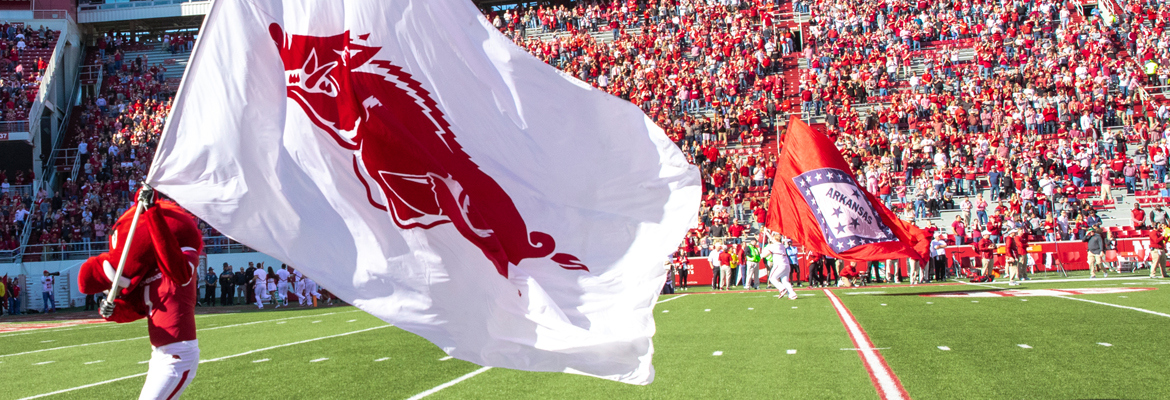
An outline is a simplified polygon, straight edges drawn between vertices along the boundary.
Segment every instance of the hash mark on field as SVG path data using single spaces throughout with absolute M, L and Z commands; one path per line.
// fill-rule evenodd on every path
M 1119 296 L 1119 298 L 1128 298 L 1128 296 Z
M 951 349 L 947 346 L 938 346 L 938 349 L 944 351 L 950 351 Z
M 141 361 L 137 363 L 139 364 L 144 364 L 149 363 L 149 360 L 144 360 L 146 361 Z
M 352 319 L 350 320 L 346 321 L 349 323 L 356 322 L 356 319 Z
M 385 361 L 391 359 L 388 357 L 383 357 L 385 358 L 380 358 L 373 361 L 375 362 L 380 362 Z
M 39 342 L 41 343 L 48 343 L 56 341 L 54 340 L 46 340 L 44 341 Z
M 312 324 L 323 322 L 320 320 L 316 320 L 318 321 L 313 321 L 310 323 L 314 323 Z
M 795 349 L 789 349 L 788 351 L 787 349 L 787 354 L 792 355 L 797 353 L 797 350 Z
M 793 306 L 792 309 L 796 309 L 799 307 Z
M 324 361 L 329 359 L 327 358 L 320 358 L 318 359 L 311 360 L 308 362 L 314 363 Z
M 54 361 L 45 361 L 43 362 L 35 363 L 32 365 L 44 365 L 56 362 Z
M 453 358 L 452 356 L 445 356 L 447 357 L 440 358 L 439 361 L 445 361 L 449 360 Z
M 754 310 L 754 308 L 749 307 L 748 310 Z
M 95 360 L 97 361 L 93 361 L 84 363 L 84 365 L 89 365 L 104 362 L 104 360 Z
M 668 310 L 663 310 L 662 313 L 667 313 L 670 311 Z
M 1025 299 L 1021 299 L 1022 302 L 1026 302 L 1029 300 Z
M 1105 347 L 1112 347 L 1113 345 L 1109 343 L 1100 342 L 1096 344 L 1098 344 Z
M 720 356 L 724 353 L 721 351 L 716 351 L 711 355 L 716 356 Z
M 881 306 L 887 306 L 887 304 L 883 303 L 882 302 Z
M 711 309 L 706 309 L 703 311 L 707 312 L 711 311 Z
M 977 303 L 980 301 L 974 300 L 972 300 L 972 303 Z
M 252 361 L 252 363 L 259 363 L 268 361 L 271 359 L 265 358 L 264 359 L 260 359 Z
M 934 303 L 932 302 L 926 302 L 926 304 L 931 305 Z
M 1019 347 L 1025 349 L 1031 349 L 1032 347 L 1030 345 L 1024 344 L 1018 344 Z

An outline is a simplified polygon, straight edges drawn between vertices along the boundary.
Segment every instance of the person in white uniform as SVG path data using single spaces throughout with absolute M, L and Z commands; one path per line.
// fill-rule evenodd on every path
M 288 305 L 289 279 L 290 275 L 286 264 L 282 264 L 281 269 L 276 271 L 277 277 L 277 287 L 276 292 L 278 301 L 287 307 Z
M 794 300 L 798 297 L 790 283 L 791 267 L 789 263 L 786 251 L 789 243 L 789 239 L 784 238 L 782 243 L 774 237 L 770 237 L 769 244 L 765 246 L 761 254 L 763 258 L 771 260 L 769 267 L 769 273 L 768 280 L 771 285 L 779 290 L 779 296 L 783 296 L 787 292 L 789 299 Z
M 267 290 L 267 273 L 261 265 L 260 267 L 255 269 L 253 280 L 255 297 L 256 303 L 259 309 L 263 309 L 264 301 L 268 301 Z

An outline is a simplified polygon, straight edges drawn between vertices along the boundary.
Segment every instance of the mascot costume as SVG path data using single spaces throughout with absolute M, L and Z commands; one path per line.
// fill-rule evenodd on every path
M 171 201 L 154 201 L 153 189 L 146 187 L 139 191 L 138 201 L 112 225 L 108 252 L 90 258 L 82 265 L 79 276 L 79 290 L 86 294 L 109 293 L 116 278 L 119 289 L 113 302 L 103 301 L 99 312 L 106 320 L 124 323 L 146 318 L 152 350 L 147 378 L 139 399 L 174 399 L 180 397 L 184 389 L 194 378 L 199 360 L 199 353 L 194 314 L 198 282 L 196 267 L 203 245 L 202 235 L 191 215 Z M 132 222 L 139 207 L 143 209 L 131 239 Z M 119 277 L 115 267 L 125 252 L 125 265 Z

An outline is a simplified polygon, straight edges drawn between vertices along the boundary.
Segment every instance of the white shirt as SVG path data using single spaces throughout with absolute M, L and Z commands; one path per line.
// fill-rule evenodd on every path
M 771 255 L 775 255 L 772 259 L 773 264 L 781 263 L 788 266 L 789 262 L 787 255 L 787 246 L 781 243 L 772 242 L 765 246 L 764 247 L 761 253 L 761 258 L 765 258 Z
M 722 252 L 717 250 L 718 251 L 712 251 L 709 253 L 708 260 L 711 266 L 714 267 L 720 267 L 719 254 Z
M 265 270 L 261 269 L 256 269 L 253 275 L 257 278 L 256 281 L 258 284 L 263 285 L 266 280 L 267 276 L 267 274 Z
M 278 281 L 282 282 L 286 282 L 287 281 L 290 274 L 289 273 L 286 269 L 281 269 L 276 271 L 275 271 L 278 277 L 279 277 Z
M 945 241 L 936 239 L 931 242 L 931 246 L 932 252 L 934 256 L 945 256 L 945 248 L 947 244 Z
M 53 288 L 53 282 L 54 280 L 52 276 L 42 276 L 41 281 L 43 288 L 43 292 L 52 292 Z

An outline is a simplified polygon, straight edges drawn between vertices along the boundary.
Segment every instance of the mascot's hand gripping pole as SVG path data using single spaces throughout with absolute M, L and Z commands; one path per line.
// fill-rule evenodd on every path
M 119 292 L 119 287 L 118 283 L 121 279 L 135 234 L 140 215 L 147 209 L 153 205 L 154 197 L 154 189 L 145 183 L 138 194 L 138 199 L 125 244 L 112 280 L 112 286 L 99 308 L 99 314 L 107 319 L 113 315 L 116 298 Z

